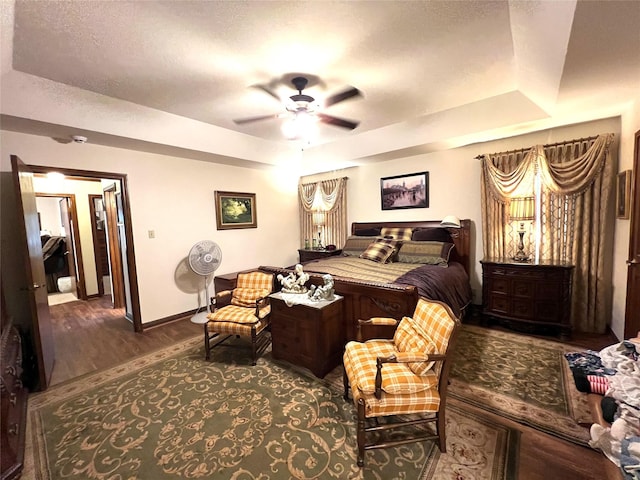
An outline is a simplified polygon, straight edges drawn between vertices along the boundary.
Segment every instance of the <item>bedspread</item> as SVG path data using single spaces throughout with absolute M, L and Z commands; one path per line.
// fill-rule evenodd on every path
M 304 265 L 304 270 L 311 273 L 328 273 L 336 277 L 386 284 L 397 284 L 413 286 L 417 288 L 419 295 L 429 299 L 442 301 L 451 307 L 455 316 L 461 316 L 464 307 L 470 303 L 472 298 L 469 278 L 463 266 L 456 262 L 451 262 L 448 267 L 432 265 L 414 264 L 396 262 L 383 264 L 356 257 L 332 257 L 309 262 Z

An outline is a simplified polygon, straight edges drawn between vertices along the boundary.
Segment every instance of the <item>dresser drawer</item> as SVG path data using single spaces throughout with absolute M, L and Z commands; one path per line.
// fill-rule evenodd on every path
M 509 293 L 510 283 L 507 278 L 492 278 L 488 280 L 490 281 L 489 291 L 493 293 L 502 293 L 506 294 Z
M 518 297 L 522 297 L 533 298 L 535 291 L 535 286 L 536 284 L 529 280 L 514 279 L 512 282 L 512 287 L 511 294 Z

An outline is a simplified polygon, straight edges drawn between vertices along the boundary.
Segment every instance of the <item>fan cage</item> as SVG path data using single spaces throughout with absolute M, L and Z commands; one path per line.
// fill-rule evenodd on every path
M 202 241 L 195 244 L 190 250 L 188 258 L 189 264 L 192 270 L 197 274 L 205 276 L 212 274 L 217 269 L 221 262 L 221 249 L 214 241 Z

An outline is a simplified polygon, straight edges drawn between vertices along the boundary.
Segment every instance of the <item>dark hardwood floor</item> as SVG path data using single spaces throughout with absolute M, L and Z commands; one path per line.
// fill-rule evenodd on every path
M 55 385 L 78 376 L 119 364 L 135 357 L 202 333 L 202 326 L 194 324 L 187 318 L 175 321 L 162 326 L 150 328 L 141 333 L 134 332 L 132 323 L 125 318 L 123 309 L 112 309 L 109 295 L 96 299 L 72 302 L 50 306 L 55 348 L 55 362 L 50 385 Z
M 170 345 L 176 342 L 202 333 L 202 326 L 191 323 L 187 318 L 149 329 L 141 333 L 134 333 L 132 324 L 125 319 L 123 309 L 110 309 L 110 299 L 106 297 L 85 302 L 75 302 L 50 307 L 54 330 L 56 357 L 52 380 L 52 386 L 93 371 L 116 365 L 136 356 Z M 576 445 L 497 416 L 493 415 L 494 419 L 515 428 L 521 432 L 518 480 L 610 480 L 622 478 L 617 467 L 598 451 Z M 602 335 L 574 334 L 570 342 L 577 347 L 599 350 L 618 341 L 612 334 Z M 502 328 L 497 325 L 489 328 Z M 477 321 L 472 318 L 469 323 Z

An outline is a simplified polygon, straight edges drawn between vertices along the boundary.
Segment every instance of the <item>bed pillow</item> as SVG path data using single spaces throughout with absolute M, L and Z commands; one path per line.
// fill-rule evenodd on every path
M 387 263 L 391 262 L 393 257 L 396 253 L 399 242 L 391 239 L 379 239 L 369 245 L 365 251 L 359 256 L 361 258 L 380 263 Z
M 367 228 L 369 229 L 364 229 L 356 230 L 354 233 L 355 236 L 363 236 L 376 237 L 380 236 L 381 232 L 381 228 Z
M 428 264 L 433 265 L 448 266 L 449 257 L 451 252 L 454 247 L 454 243 L 427 241 L 409 241 L 402 244 L 397 256 L 397 261 L 402 263 L 421 264 Z
M 414 230 L 412 236 L 411 241 L 427 241 L 448 242 L 452 242 L 452 238 L 450 232 L 444 228 L 438 227 L 432 228 L 421 228 Z
M 405 227 L 382 227 L 380 235 L 385 238 L 398 240 L 401 241 L 405 241 L 411 240 L 413 228 Z
M 376 241 L 380 237 L 373 236 L 369 237 L 361 236 L 349 236 L 346 241 L 343 247 L 342 252 L 342 256 L 352 256 L 359 257 L 367 248 L 370 244 Z

